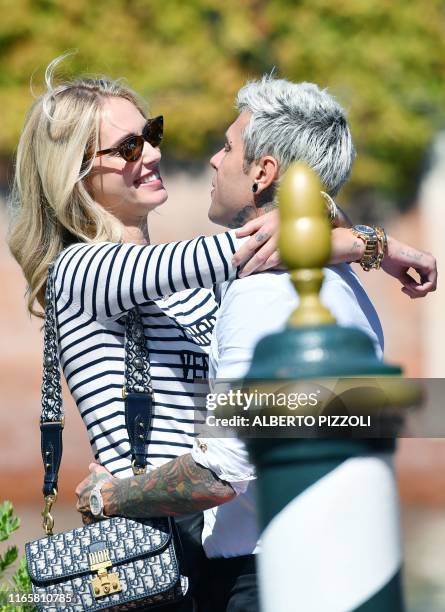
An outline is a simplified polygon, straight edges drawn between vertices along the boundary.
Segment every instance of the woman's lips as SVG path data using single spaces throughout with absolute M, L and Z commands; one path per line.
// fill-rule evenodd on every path
M 161 177 L 159 171 L 155 171 L 148 173 L 139 179 L 134 183 L 137 188 L 149 188 L 156 189 L 163 185 Z
M 161 187 L 163 187 L 163 183 L 161 178 L 159 178 L 146 183 L 137 183 L 136 186 L 138 188 L 147 189 L 158 189 Z

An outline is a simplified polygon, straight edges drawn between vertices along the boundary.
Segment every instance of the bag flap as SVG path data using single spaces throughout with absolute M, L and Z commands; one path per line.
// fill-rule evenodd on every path
M 172 535 L 169 520 L 164 518 L 138 521 L 120 517 L 114 517 L 96 523 L 27 543 L 25 547 L 28 569 L 32 581 L 41 582 L 49 582 L 74 576 L 90 573 L 89 553 L 95 552 L 106 549 L 113 567 L 134 559 L 155 555 L 164 549 L 170 542 Z

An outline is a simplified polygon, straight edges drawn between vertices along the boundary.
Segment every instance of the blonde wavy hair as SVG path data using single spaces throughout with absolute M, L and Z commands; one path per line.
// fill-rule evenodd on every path
M 10 219 L 8 241 L 11 252 L 21 267 L 27 282 L 27 306 L 31 315 L 43 317 L 43 312 L 35 309 L 36 300 L 43 307 L 48 268 L 62 250 L 71 244 L 81 242 L 93 243 L 103 241 L 119 242 L 122 237 L 122 225 L 116 218 L 95 202 L 89 193 L 85 180 L 91 169 L 99 143 L 99 129 L 102 104 L 107 97 L 120 97 L 131 101 L 145 117 L 146 108 L 139 96 L 120 81 L 106 78 L 81 78 L 53 85 L 55 69 L 67 54 L 52 60 L 45 72 L 46 92 L 37 99 L 29 111 L 19 142 L 16 157 L 14 182 L 9 202 Z

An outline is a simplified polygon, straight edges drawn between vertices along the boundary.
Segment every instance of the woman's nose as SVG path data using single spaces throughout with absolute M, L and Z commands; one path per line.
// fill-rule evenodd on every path
M 161 152 L 159 147 L 153 147 L 149 142 L 144 142 L 144 146 L 142 154 L 142 159 L 143 163 L 152 163 L 161 159 Z

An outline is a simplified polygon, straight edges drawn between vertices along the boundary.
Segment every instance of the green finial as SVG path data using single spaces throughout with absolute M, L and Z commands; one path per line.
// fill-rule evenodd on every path
M 330 311 L 321 303 L 319 295 L 324 275 L 322 268 L 328 263 L 331 251 L 331 230 L 326 211 L 324 200 L 321 194 L 322 186 L 316 173 L 304 162 L 294 162 L 283 176 L 278 194 L 280 221 L 280 231 L 278 244 L 281 260 L 289 269 L 292 281 L 300 299 L 299 305 L 292 314 L 288 322 L 291 327 L 330 324 L 335 323 L 335 319 Z

